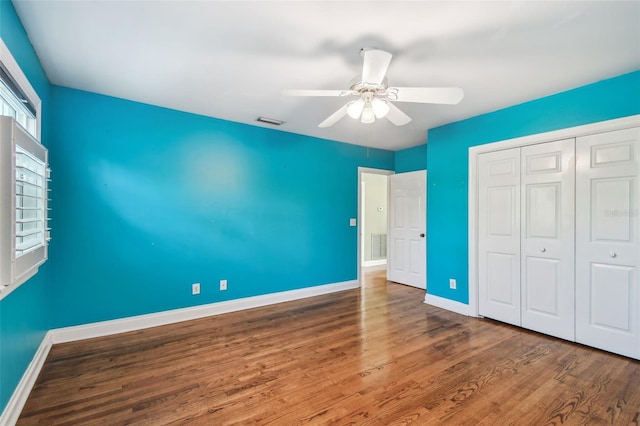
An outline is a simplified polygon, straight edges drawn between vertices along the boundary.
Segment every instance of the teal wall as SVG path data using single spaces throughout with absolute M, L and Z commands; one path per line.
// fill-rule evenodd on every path
M 0 34 L 43 101 L 42 142 L 50 148 L 53 177 L 53 240 L 50 247 L 50 259 L 33 278 L 0 302 L 0 411 L 3 410 L 48 329 L 335 282 L 356 279 L 356 229 L 348 226 L 349 217 L 357 217 L 357 166 L 408 171 L 428 168 L 429 293 L 466 303 L 468 298 L 467 267 L 467 152 L 468 146 L 640 113 L 640 71 L 429 131 L 429 144 L 396 152 L 370 149 L 207 118 L 50 85 L 10 1 L 0 0 Z M 202 283 L 202 295 L 192 297 L 189 286 L 194 282 Z M 218 292 L 218 279 L 229 279 L 229 291 Z M 448 290 L 448 277 L 458 278 L 458 291 Z
M 427 220 L 428 250 L 427 260 L 428 268 L 427 293 L 468 304 L 468 148 L 472 146 L 632 115 L 640 113 L 640 70 L 631 73 L 578 88 L 430 130 L 428 134 L 428 181 L 427 202 L 428 216 Z M 457 278 L 457 290 L 449 289 L 448 278 Z
M 427 169 L 427 144 L 423 144 L 421 145 L 401 150 L 395 152 L 395 172 L 400 173 L 409 172 Z
M 218 120 L 55 86 L 52 91 L 55 120 L 52 137 L 56 147 L 49 157 L 55 173 L 55 199 L 53 227 L 57 243 L 64 248 L 51 254 L 54 282 L 61 283 L 53 295 L 53 327 L 62 327 L 356 279 L 356 227 L 349 227 L 349 218 L 357 217 L 357 183 L 359 166 L 393 170 L 395 153 Z M 191 296 L 191 283 L 201 282 L 202 294 Z M 229 290 L 218 291 L 219 279 L 228 279 Z
M 41 267 L 37 275 L 0 301 L 0 413 L 3 411 L 16 386 L 34 355 L 49 327 L 49 277 L 50 265 L 47 263 Z M 29 80 L 43 102 L 42 142 L 49 147 L 49 83 L 43 70 L 11 3 L 7 0 L 0 0 L 0 36 Z

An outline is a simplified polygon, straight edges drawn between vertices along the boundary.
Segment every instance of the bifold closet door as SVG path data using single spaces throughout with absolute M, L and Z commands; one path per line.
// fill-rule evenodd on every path
M 494 319 L 515 325 L 520 325 L 520 307 L 521 301 L 520 284 L 520 148 L 505 150 L 479 155 L 479 201 L 478 246 L 479 298 L 479 314 Z
M 581 343 L 640 359 L 640 289 L 638 268 L 640 261 L 640 129 L 636 128 L 577 138 L 576 199 L 576 340 Z
M 521 151 L 521 207 L 522 217 L 521 230 L 521 323 L 522 327 L 569 340 L 575 340 L 574 281 L 574 239 L 575 143 L 574 139 L 558 141 L 523 147 Z

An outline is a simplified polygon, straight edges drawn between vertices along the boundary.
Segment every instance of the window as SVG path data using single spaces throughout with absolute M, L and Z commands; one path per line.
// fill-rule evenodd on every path
M 30 133 L 33 137 L 37 138 L 36 125 L 36 112 L 34 107 L 29 101 L 27 97 L 15 82 L 3 65 L 0 62 L 0 115 L 12 117 Z
M 39 143 L 40 117 L 41 102 L 33 89 L 4 44 L 0 38 L 0 203 L 2 207 L 0 211 L 0 300 L 36 273 L 40 265 L 46 261 L 49 237 L 49 231 L 47 225 L 47 186 L 49 178 L 48 155 L 46 148 Z

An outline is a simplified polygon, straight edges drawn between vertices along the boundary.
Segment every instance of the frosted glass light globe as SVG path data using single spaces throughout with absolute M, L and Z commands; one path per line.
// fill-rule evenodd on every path
M 353 102 L 347 107 L 347 112 L 350 117 L 354 119 L 358 119 L 362 113 L 365 105 L 365 102 L 361 99 L 358 100 Z
M 361 121 L 362 123 L 366 124 L 370 124 L 374 122 L 375 122 L 375 115 L 370 105 L 366 105 L 362 112 Z
M 371 107 L 376 118 L 383 118 L 389 111 L 389 106 L 387 102 L 387 101 L 376 98 L 374 99 L 373 99 L 371 103 Z

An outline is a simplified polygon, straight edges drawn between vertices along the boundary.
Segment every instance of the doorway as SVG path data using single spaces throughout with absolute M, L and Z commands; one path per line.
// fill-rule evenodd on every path
M 362 268 L 378 268 L 386 270 L 387 258 L 388 199 L 388 177 L 394 173 L 388 170 L 365 168 L 360 167 L 358 175 L 358 253 L 358 280 L 362 286 Z

